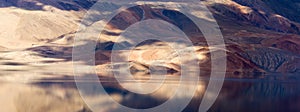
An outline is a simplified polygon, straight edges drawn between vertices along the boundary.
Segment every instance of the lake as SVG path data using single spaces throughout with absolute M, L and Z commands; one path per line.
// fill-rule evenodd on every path
M 0 86 L 1 111 L 6 112 L 91 112 L 91 110 L 98 110 L 110 112 L 122 111 L 122 106 L 138 109 L 149 109 L 163 104 L 169 100 L 174 98 L 174 93 L 179 84 L 179 76 L 168 75 L 165 82 L 155 91 L 150 94 L 138 94 L 125 89 L 113 78 L 99 77 L 101 83 L 106 91 L 106 93 L 100 93 L 95 94 L 98 88 L 82 90 L 86 101 L 88 101 L 88 104 L 84 103 L 83 99 L 79 93 L 75 82 L 73 76 L 67 76 L 55 78 L 47 78 L 23 82 L 1 81 Z M 268 74 L 265 78 L 257 79 L 225 79 L 222 89 L 216 100 L 208 111 L 218 111 L 222 112 L 233 111 L 250 111 L 300 111 L 300 90 L 298 78 L 294 75 L 278 74 Z M 198 111 L 200 103 L 208 83 L 208 78 L 201 78 L 196 86 L 196 90 L 194 95 L 183 111 L 186 112 L 194 112 Z M 176 90 L 180 94 L 175 101 L 181 101 L 188 97 L 186 93 L 190 91 L 192 86 L 188 83 L 182 83 L 184 90 Z M 165 108 L 165 111 L 176 111 L 179 107 L 170 105 Z M 83 80 L 76 84 L 97 84 L 95 81 Z M 123 82 L 123 85 L 135 86 L 136 82 L 133 81 Z M 147 79 L 138 79 L 143 80 L 147 81 Z M 89 109 L 90 106 L 94 109 Z

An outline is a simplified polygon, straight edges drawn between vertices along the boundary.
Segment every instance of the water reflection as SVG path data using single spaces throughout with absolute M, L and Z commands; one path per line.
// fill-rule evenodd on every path
M 251 79 L 247 80 L 233 79 L 227 79 L 224 83 L 222 90 L 216 101 L 209 111 L 286 111 L 300 111 L 299 105 L 300 103 L 300 88 L 297 81 L 293 81 L 289 82 L 285 81 L 255 80 Z M 67 81 L 55 81 L 54 79 L 50 80 L 43 80 L 32 83 L 0 83 L 0 99 L 1 111 L 6 112 L 90 112 L 87 105 L 83 101 L 78 92 L 75 84 L 70 77 Z M 116 82 L 113 79 L 100 77 L 102 83 L 110 97 L 114 99 L 115 102 L 110 102 L 109 97 L 103 96 L 105 93 L 93 94 L 88 94 L 88 91 L 94 91 L 92 90 L 85 90 L 89 96 L 88 99 L 93 105 L 109 112 L 114 112 L 121 111 L 117 102 L 125 106 L 133 108 L 142 109 L 154 107 L 163 103 L 172 97 L 175 90 L 178 86 L 175 76 L 172 76 L 172 82 L 164 83 L 161 88 L 152 94 L 137 94 L 124 89 Z M 193 99 L 184 110 L 186 112 L 196 112 L 200 103 L 207 84 L 207 80 L 200 80 L 196 93 Z M 187 89 L 180 92 L 184 95 L 185 92 L 189 92 L 188 83 L 186 83 Z M 176 110 L 176 107 L 171 107 L 165 110 Z M 81 82 L 86 84 L 86 81 Z M 127 83 L 134 85 L 134 83 Z
M 250 111 L 298 111 L 300 110 L 299 106 L 300 102 L 300 89 L 298 86 L 299 82 L 273 81 L 264 80 L 256 81 L 251 81 L 226 81 L 218 98 L 214 105 L 210 110 L 211 111 Z
M 85 106 L 76 89 L 74 88 L 70 88 L 66 86 L 59 86 L 55 84 L 47 85 L 49 86 L 44 86 L 32 84 L 9 83 L 1 83 L 0 91 L 1 107 L 1 111 L 4 112 L 78 112 L 82 110 L 86 110 L 86 106 Z

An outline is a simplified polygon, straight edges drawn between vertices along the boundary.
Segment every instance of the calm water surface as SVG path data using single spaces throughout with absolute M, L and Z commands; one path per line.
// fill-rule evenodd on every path
M 256 111 L 300 111 L 300 90 L 298 78 L 293 76 L 271 75 L 263 79 L 226 79 L 219 95 L 216 101 L 210 109 L 209 111 L 243 111 L 243 112 L 247 111 L 251 112 Z M 91 112 L 91 111 L 82 99 L 78 91 L 75 83 L 72 77 L 64 77 L 60 78 L 46 79 L 36 80 L 29 83 L 9 82 L 1 81 L 0 86 L 1 112 Z M 115 81 L 109 78 L 100 78 L 106 91 L 115 102 L 111 102 L 108 97 L 102 93 L 96 94 L 89 94 L 89 92 L 94 90 L 85 90 L 88 97 L 85 97 L 94 105 L 108 112 L 114 112 L 121 111 L 117 102 L 122 105 L 133 108 L 142 109 L 146 109 L 160 105 L 172 97 L 172 94 L 176 89 L 178 85 L 177 81 L 168 82 L 164 83 L 161 87 L 152 94 L 137 94 L 124 89 Z M 186 112 L 196 112 L 200 103 L 207 85 L 208 80 L 200 80 L 195 95 L 192 100 L 184 110 Z M 189 88 L 189 83 L 185 83 L 187 89 L 178 92 L 188 92 Z M 168 110 L 172 111 L 176 110 L 176 107 L 169 107 Z M 128 85 L 134 85 L 135 83 L 128 81 Z M 82 83 L 91 83 L 93 82 L 84 81 Z

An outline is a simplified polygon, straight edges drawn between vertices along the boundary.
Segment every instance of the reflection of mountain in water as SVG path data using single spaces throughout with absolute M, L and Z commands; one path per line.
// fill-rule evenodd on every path
M 294 83 L 275 81 L 269 82 L 271 81 L 262 82 L 264 81 L 244 80 L 226 80 L 219 96 L 214 104 L 209 111 L 285 111 L 300 111 L 297 107 L 299 103 L 299 98 L 300 89 L 297 85 L 299 83 Z M 38 112 L 42 111 L 47 112 L 59 112 L 63 111 L 78 112 L 90 112 L 83 102 L 76 88 L 75 83 L 71 82 L 38 82 L 31 84 L 1 83 L 1 90 L 0 98 L 2 99 L 1 110 L 13 112 L 16 111 L 23 111 Z M 177 87 L 177 83 L 166 83 L 155 93 L 148 95 L 136 94 L 123 89 L 114 82 L 106 82 L 102 83 L 107 92 L 116 102 L 134 108 L 144 109 L 157 106 L 171 98 L 174 91 Z M 93 104 L 103 109 L 111 112 L 115 112 L 119 111 L 118 106 L 115 102 L 111 102 L 109 97 L 105 96 L 105 93 L 89 94 L 89 91 L 96 91 L 94 90 L 84 90 L 87 100 L 91 101 Z M 194 98 L 184 110 L 186 112 L 196 111 L 200 103 L 206 84 L 202 82 L 199 86 Z M 175 111 L 177 107 L 171 107 L 166 110 L 171 110 Z M 128 84 L 136 85 L 136 84 L 128 82 Z M 183 93 L 188 91 L 179 91 Z M 188 90 L 188 83 L 186 86 Z M 184 93 L 182 97 L 184 100 Z
M 71 112 L 78 112 L 81 110 L 87 110 L 87 108 L 82 101 L 82 100 L 79 95 L 77 90 L 74 88 L 63 87 L 58 87 L 55 85 L 49 84 L 51 85 L 41 87 L 34 85 L 21 84 L 9 83 L 1 83 L 0 89 L 1 93 L 0 96 L 2 101 L 1 106 L 1 111 L 10 112 L 60 112 L 64 111 Z M 87 111 L 82 111 L 85 112 L 89 112 Z

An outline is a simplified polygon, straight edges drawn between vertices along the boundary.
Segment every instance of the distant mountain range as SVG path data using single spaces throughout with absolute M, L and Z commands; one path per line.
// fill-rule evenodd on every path
M 296 74 L 300 72 L 299 58 L 300 54 L 300 0 L 206 0 L 201 1 L 206 5 L 213 14 L 220 27 L 225 39 L 227 50 L 227 66 L 228 77 L 259 77 L 266 73 L 274 73 L 279 72 Z M 63 49 L 72 47 L 72 40 L 81 21 L 85 13 L 97 0 L 0 0 L 0 18 L 1 24 L 5 28 L 0 28 L 1 32 L 6 32 L 0 34 L 0 46 L 9 49 L 24 49 L 41 52 L 45 46 L 49 47 L 47 51 L 52 50 L 55 55 L 55 52 L 64 55 L 58 57 L 70 56 L 71 49 Z M 164 20 L 177 26 L 187 34 L 197 48 L 204 47 L 201 52 L 207 52 L 208 48 L 201 33 L 195 33 L 195 26 L 189 19 L 178 11 L 162 8 L 156 9 L 146 5 L 139 5 L 121 13 L 115 17 L 109 22 L 110 28 L 107 28 L 100 40 L 96 55 L 96 63 L 99 68 L 110 66 L 109 63 L 111 46 L 115 44 L 115 38 L 120 35 L 120 32 L 130 25 L 137 22 L 143 18 L 150 19 L 154 18 Z M 134 62 L 132 66 L 134 70 L 143 69 L 149 67 L 148 63 L 142 58 L 152 59 L 163 56 L 169 54 L 163 54 L 155 52 L 150 52 L 151 47 L 141 47 L 142 50 L 137 51 L 137 57 L 141 57 L 140 61 L 132 60 L 128 60 Z M 201 61 L 200 68 L 209 72 L 211 58 L 206 58 L 208 60 Z M 180 63 L 172 62 L 167 62 L 166 68 L 172 70 L 177 71 Z M 206 57 L 210 56 L 210 53 L 203 53 Z M 164 29 L 155 29 L 161 31 L 167 31 Z M 58 45 L 61 49 L 55 49 Z M 124 43 L 130 44 L 130 41 Z M 153 43 L 161 43 L 159 42 L 150 42 Z M 142 57 L 143 53 L 146 57 Z

